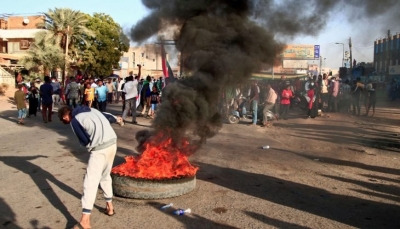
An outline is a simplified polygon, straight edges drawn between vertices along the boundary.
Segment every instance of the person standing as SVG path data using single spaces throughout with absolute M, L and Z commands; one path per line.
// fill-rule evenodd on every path
M 251 104 L 252 112 L 253 112 L 252 119 L 252 123 L 249 125 L 255 125 L 257 124 L 257 120 L 258 104 L 260 90 L 258 86 L 256 81 L 252 81 L 252 85 L 249 91 L 249 94 L 248 94 L 250 98 L 249 103 Z
M 277 95 L 275 91 L 272 88 L 270 83 L 267 83 L 266 87 L 266 91 L 264 99 L 265 105 L 264 103 L 263 116 L 263 123 L 262 127 L 268 127 L 268 121 L 267 117 L 268 111 L 272 110 L 272 109 L 275 105 L 277 99 Z
M 123 90 L 125 94 L 125 98 L 124 109 L 122 117 L 125 123 L 125 121 L 129 112 L 130 109 L 132 117 L 132 122 L 133 124 L 137 124 L 136 117 L 136 101 L 138 94 L 137 88 L 138 82 L 136 79 L 133 79 L 133 76 L 130 76 L 126 78 L 126 82 L 124 85 Z
M 38 104 L 38 90 L 34 84 L 31 84 L 31 88 L 30 86 L 28 96 L 29 105 L 28 114 L 28 118 L 32 115 L 36 116 Z
M 83 183 L 82 210 L 81 218 L 78 224 L 73 227 L 74 229 L 87 228 L 91 228 L 90 218 L 96 197 L 99 184 L 101 188 L 106 202 L 106 206 L 104 210 L 104 214 L 111 216 L 115 214 L 114 207 L 112 203 L 113 194 L 112 185 L 112 180 L 110 175 L 117 148 L 117 137 L 114 131 L 105 115 L 98 111 L 85 106 L 79 106 L 74 109 L 67 107 L 63 107 L 59 109 L 58 114 L 59 119 L 65 124 L 70 124 L 81 145 L 86 147 L 90 154 L 87 168 Z
M 36 84 L 34 84 L 37 89 L 38 90 L 39 90 L 41 85 L 43 84 L 40 79 L 41 78 L 36 78 L 35 83 Z M 38 104 L 37 109 L 40 113 L 41 109 L 41 102 L 40 93 L 38 93 L 38 98 L 37 98 L 38 100 Z
M 93 87 L 94 91 L 95 93 L 97 86 L 98 88 L 97 80 L 96 80 L 92 78 L 90 79 L 91 87 L 92 89 Z M 92 107 L 96 109 L 99 109 L 98 104 L 96 97 L 95 96 L 92 102 Z
M 75 108 L 77 106 L 80 96 L 80 87 L 78 83 L 77 84 L 74 77 L 70 77 L 70 83 L 67 85 L 65 94 L 67 95 L 69 101 L 68 104 L 73 108 Z
M 106 86 L 104 85 L 102 80 L 98 80 L 97 83 L 98 83 L 98 87 L 95 89 L 95 93 L 98 104 L 98 107 L 99 111 L 104 112 L 106 111 L 107 100 L 108 90 Z
M 53 102 L 52 98 L 53 92 L 53 87 L 49 76 L 45 76 L 44 79 L 45 83 L 40 87 L 40 91 L 42 107 L 42 116 L 44 123 L 51 122 L 52 120 L 52 108 Z
M 17 85 L 18 89 L 14 94 L 14 99 L 17 106 L 18 114 L 18 124 L 24 124 L 24 119 L 26 116 L 27 111 L 26 110 L 26 96 L 22 89 L 23 89 L 24 85 L 20 83 Z
M 329 97 L 328 106 L 327 110 L 329 111 L 336 112 L 338 107 L 337 106 L 338 100 L 339 88 L 339 83 L 336 79 L 336 77 L 332 77 L 331 84 L 329 88 L 330 89 L 330 93 Z M 332 107 L 333 105 L 333 109 Z
M 307 118 L 315 118 L 315 117 L 312 113 L 313 106 L 316 99 L 315 86 L 314 84 L 310 84 L 309 87 L 309 89 L 307 93 L 307 100 L 308 104 L 307 107 L 308 109 L 307 114 Z
M 355 116 L 355 115 L 360 116 L 361 107 L 360 106 L 360 100 L 361 92 L 363 88 L 363 86 L 360 81 L 361 81 L 360 78 L 357 78 L 357 80 L 353 81 L 353 85 L 351 89 L 352 103 L 352 115 Z M 357 109 L 357 113 L 356 115 L 356 111 Z
M 112 80 L 112 78 L 109 78 L 107 84 L 106 82 L 107 92 L 107 101 L 110 105 L 111 104 L 113 99 L 113 95 L 115 91 L 115 86 Z
M 321 110 L 324 111 L 324 107 L 326 103 L 328 107 L 328 97 L 329 99 L 328 90 L 328 81 L 327 76 L 324 72 L 322 79 L 320 83 L 321 83 L 321 90 L 320 94 L 321 100 Z
M 119 103 L 120 96 L 122 99 L 122 86 L 125 82 L 126 81 L 122 80 L 123 79 L 119 77 L 118 79 L 117 88 L 116 99 L 116 103 Z
M 52 102 L 53 100 L 52 108 L 55 108 L 57 106 L 59 109 L 60 107 L 60 102 L 61 98 L 60 96 L 61 88 L 61 84 L 58 82 L 57 78 L 53 76 L 52 78 L 51 76 L 51 84 L 53 93 L 52 96 Z M 52 113 L 52 110 L 51 111 Z
M 350 106 L 351 102 L 350 94 L 351 88 L 349 84 L 349 80 L 347 79 L 343 82 L 340 89 L 341 101 L 342 106 L 341 111 L 343 111 L 346 113 L 350 113 L 351 111 Z
M 292 92 L 290 84 L 288 85 L 286 85 L 286 89 L 283 90 L 281 96 L 281 115 L 284 120 L 287 120 L 288 111 L 290 106 L 290 99 L 295 96 L 293 96 L 293 92 Z
M 366 87 L 365 86 L 366 94 L 366 101 L 367 99 L 366 106 L 366 115 L 367 117 L 372 106 L 372 115 L 373 117 L 375 112 L 376 98 L 376 84 L 369 80 L 369 81 Z

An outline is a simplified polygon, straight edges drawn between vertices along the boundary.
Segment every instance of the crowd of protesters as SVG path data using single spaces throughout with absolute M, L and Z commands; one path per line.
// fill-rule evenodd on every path
M 42 118 L 45 123 L 52 121 L 52 114 L 64 105 L 74 108 L 80 105 L 99 110 L 101 112 L 106 112 L 107 108 L 107 104 L 118 103 L 122 102 L 122 116 L 125 121 L 128 117 L 132 117 L 132 123 L 137 124 L 136 117 L 136 108 L 139 107 L 142 111 L 140 115 L 146 118 L 154 118 L 156 114 L 157 106 L 160 102 L 161 91 L 165 84 L 163 77 L 156 78 L 148 76 L 141 80 L 141 66 L 138 65 L 139 71 L 136 76 L 131 71 L 129 76 L 124 79 L 118 76 L 105 78 L 105 80 L 92 77 L 84 77 L 79 73 L 74 77 L 68 77 L 64 84 L 55 77 L 44 76 L 44 83 L 38 78 L 31 82 L 17 82 L 18 89 L 14 96 L 17 104 L 18 113 L 18 124 L 24 124 L 24 117 L 36 116 L 38 111 L 42 113 Z
M 305 81 L 299 78 L 289 79 L 282 75 L 280 80 L 253 80 L 246 84 L 225 88 L 220 97 L 220 107 L 221 113 L 227 117 L 232 110 L 241 110 L 240 114 L 245 114 L 244 110 L 249 110 L 251 115 L 252 121 L 250 125 L 256 125 L 258 121 L 258 109 L 260 105 L 264 107 L 262 113 L 264 117 L 260 121 L 263 127 L 268 126 L 268 121 L 265 116 L 269 110 L 275 113 L 275 118 L 285 120 L 288 118 L 289 110 L 294 107 L 300 107 L 304 112 L 305 118 L 316 118 L 324 112 L 337 112 L 349 114 L 356 116 L 361 116 L 361 104 L 364 103 L 365 109 L 365 115 L 369 116 L 372 107 L 372 117 L 375 113 L 376 97 L 377 84 L 370 80 L 362 84 L 360 77 L 352 81 L 334 76 L 323 75 L 308 77 Z

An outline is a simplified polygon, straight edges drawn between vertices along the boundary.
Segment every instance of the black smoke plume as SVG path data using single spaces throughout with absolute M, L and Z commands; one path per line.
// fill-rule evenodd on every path
M 175 37 L 177 49 L 184 55 L 184 67 L 191 72 L 191 76 L 167 86 L 162 96 L 162 103 L 153 124 L 156 131 L 169 131 L 175 139 L 179 139 L 190 131 L 198 136 L 200 144 L 217 133 L 221 126 L 221 116 L 218 112 L 218 99 L 224 89 L 246 81 L 252 73 L 258 71 L 262 63 L 273 63 L 285 46 L 274 38 L 275 34 L 291 36 L 299 34 L 317 34 L 325 25 L 331 13 L 341 11 L 344 4 L 350 7 L 361 7 L 361 11 L 370 12 L 376 2 L 392 3 L 396 1 L 324 0 L 288 0 L 284 1 L 264 0 L 142 0 L 143 4 L 151 10 L 150 14 L 133 26 L 130 32 L 132 40 L 141 42 L 155 35 L 166 27 L 173 25 L 180 28 Z

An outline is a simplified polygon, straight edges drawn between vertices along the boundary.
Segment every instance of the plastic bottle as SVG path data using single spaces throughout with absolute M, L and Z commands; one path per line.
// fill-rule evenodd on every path
M 173 203 L 171 203 L 166 205 L 165 205 L 161 207 L 161 210 L 163 210 L 173 206 Z
M 265 146 L 263 146 L 262 149 L 267 149 L 271 148 L 267 145 Z
M 175 215 L 182 215 L 191 213 L 191 209 L 189 208 L 185 210 L 183 209 L 179 209 L 175 211 L 174 212 Z

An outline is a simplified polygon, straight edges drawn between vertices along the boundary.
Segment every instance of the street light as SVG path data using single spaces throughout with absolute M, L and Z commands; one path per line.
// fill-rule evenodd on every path
M 342 63 L 342 67 L 344 67 L 344 43 L 334 43 L 337 44 L 341 44 L 343 47 L 343 52 Z
M 322 58 L 324 57 L 320 56 L 320 67 L 319 65 L 320 71 L 320 75 L 322 75 L 322 63 L 323 59 Z M 326 59 L 325 57 L 324 60 Z

